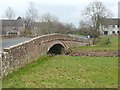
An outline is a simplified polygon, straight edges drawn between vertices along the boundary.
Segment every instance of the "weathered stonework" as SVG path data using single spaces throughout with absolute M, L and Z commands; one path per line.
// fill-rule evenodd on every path
M 51 35 L 46 35 L 37 37 L 23 43 L 21 43 L 17 45 L 9 47 L 10 48 L 5 48 L 3 51 L 1 55 L 2 59 L 2 75 L 4 76 L 8 74 L 8 73 L 13 71 L 19 68 L 24 66 L 29 63 L 31 63 L 31 62 L 36 60 L 42 55 L 48 54 L 47 53 L 51 47 L 55 45 L 55 44 L 59 44 L 63 46 L 65 49 L 66 51 L 69 48 L 73 47 L 77 45 L 79 46 L 83 46 L 92 44 L 92 41 L 87 39 L 82 39 L 69 36 L 65 35 L 57 34 L 49 34 Z

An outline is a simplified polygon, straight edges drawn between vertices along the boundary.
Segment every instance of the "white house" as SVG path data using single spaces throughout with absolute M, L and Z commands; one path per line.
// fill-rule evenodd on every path
M 104 35 L 120 35 L 120 19 L 116 18 L 107 18 L 103 25 L 101 29 L 101 33 Z
M 120 0 L 118 3 L 118 18 L 107 18 L 102 27 L 101 28 L 101 33 L 104 35 L 120 35 Z

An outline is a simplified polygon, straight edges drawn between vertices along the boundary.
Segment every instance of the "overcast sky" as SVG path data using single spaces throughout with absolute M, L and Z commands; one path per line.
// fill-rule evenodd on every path
M 59 17 L 59 20 L 66 23 L 72 23 L 76 25 L 77 27 L 79 23 L 79 21 L 81 18 L 81 11 L 83 11 L 86 6 L 91 2 L 96 1 L 94 0 L 0 0 L 0 18 L 4 18 L 4 15 L 5 11 L 9 6 L 13 8 L 15 12 L 17 18 L 19 16 L 24 17 L 25 15 L 25 13 L 28 7 L 28 3 L 30 2 L 34 2 L 35 5 L 38 10 L 38 11 L 40 15 L 45 13 L 48 12 L 55 15 L 55 16 Z M 118 17 L 118 1 L 120 0 L 99 0 L 102 1 L 105 6 L 113 12 L 114 17 Z

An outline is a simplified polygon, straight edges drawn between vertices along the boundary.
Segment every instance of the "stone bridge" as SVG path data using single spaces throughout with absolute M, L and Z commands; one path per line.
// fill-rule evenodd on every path
M 8 48 L 4 48 L 2 54 L 1 53 L 2 63 L 2 74 L 3 76 L 8 74 L 8 73 L 13 71 L 17 69 L 26 65 L 27 64 L 32 62 L 33 61 L 37 60 L 40 56 L 48 54 L 60 54 L 64 52 L 70 48 L 80 46 L 87 46 L 92 44 L 92 41 L 90 39 L 86 39 L 78 38 L 66 35 L 58 34 L 48 34 L 50 35 L 45 35 L 37 37 L 25 42 L 18 44 L 14 46 L 12 46 Z

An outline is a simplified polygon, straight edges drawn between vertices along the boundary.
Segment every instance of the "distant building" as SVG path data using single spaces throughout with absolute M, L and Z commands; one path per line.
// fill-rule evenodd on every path
M 0 34 L 3 35 L 14 35 L 12 34 L 20 35 L 20 32 L 24 31 L 25 29 L 24 21 L 22 20 L 0 20 Z
M 118 3 L 118 18 L 110 18 L 106 19 L 106 20 L 103 24 L 103 26 L 101 30 L 102 32 L 102 34 L 107 35 L 120 35 L 120 0 Z
M 31 32 L 31 33 L 33 36 L 37 36 L 39 30 L 40 22 L 29 23 L 25 23 L 27 22 L 20 17 L 19 17 L 15 20 L 0 20 L 0 35 L 5 35 L 3 36 L 11 35 L 24 36 Z
M 102 28 L 101 29 L 101 33 L 104 35 L 120 35 L 120 19 L 116 18 L 108 18 L 108 20 L 107 18 L 103 24 Z

